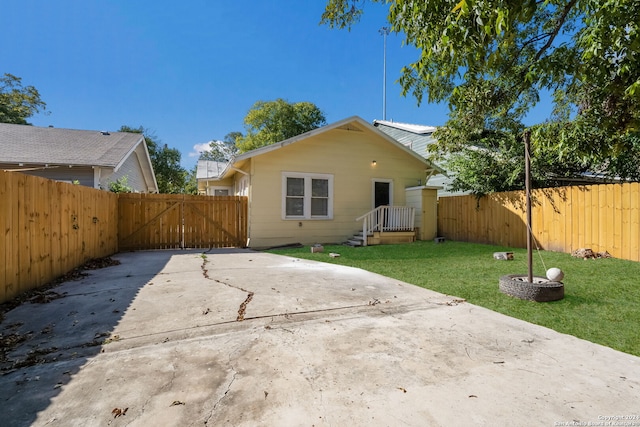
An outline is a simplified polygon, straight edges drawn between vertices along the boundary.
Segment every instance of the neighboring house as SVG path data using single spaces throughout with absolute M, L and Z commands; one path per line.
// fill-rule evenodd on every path
M 54 180 L 80 184 L 98 189 L 109 189 L 109 184 L 126 176 L 127 184 L 134 192 L 149 193 L 158 193 L 158 188 L 148 151 L 143 135 L 134 133 L 94 131 L 36 127 L 32 126 L 0 123 L 0 170 L 21 172 Z
M 428 157 L 428 147 L 438 141 L 431 135 L 438 129 L 432 126 L 428 126 L 395 122 L 391 121 L 374 120 L 373 125 L 423 157 Z M 429 181 L 431 185 L 442 187 L 438 194 L 439 197 L 470 194 L 467 192 L 451 192 L 450 187 L 453 180 L 451 176 L 446 171 L 443 173 L 439 173 L 433 176 Z
M 411 228 L 418 227 L 418 238 L 431 239 L 436 235 L 436 206 L 437 188 L 426 186 L 428 177 L 441 169 L 359 117 L 352 117 L 283 141 L 238 155 L 221 169 L 220 163 L 199 161 L 198 185 L 201 193 L 214 194 L 246 195 L 249 200 L 248 225 L 249 247 L 260 248 L 291 244 L 341 243 L 363 228 L 363 218 L 370 218 L 367 214 L 380 211 L 380 207 L 389 206 L 401 212 L 406 207 L 415 208 L 415 217 L 409 219 Z M 384 226 L 393 226 L 397 218 L 391 214 L 383 219 Z
M 219 178 L 226 168 L 228 162 L 223 162 L 204 160 L 199 160 L 197 165 L 196 176 L 198 187 L 198 193 L 204 195 L 219 196 L 232 195 L 234 194 L 231 188 L 227 186 L 221 186 L 219 182 Z

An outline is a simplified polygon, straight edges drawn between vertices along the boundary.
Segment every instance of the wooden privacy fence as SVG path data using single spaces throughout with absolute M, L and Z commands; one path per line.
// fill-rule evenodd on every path
M 533 236 L 538 246 L 542 249 L 569 253 L 580 248 L 590 248 L 598 252 L 607 251 L 616 258 L 640 261 L 640 183 L 635 183 L 567 187 L 533 190 L 532 225 Z M 438 234 L 451 240 L 493 244 L 511 247 L 526 248 L 526 206 L 524 191 L 516 192 L 496 193 L 477 200 L 474 196 L 442 197 L 438 203 Z
M 205 196 L 158 194 L 120 194 L 118 208 L 119 240 L 119 250 L 157 249 L 240 247 L 245 247 L 247 238 L 247 218 L 248 198 L 243 196 Z
M 0 303 L 29 290 L 45 284 L 66 273 L 90 259 L 108 256 L 117 251 L 117 194 L 13 172 L 0 172 L 0 227 L 2 227 L 0 247 Z
M 0 303 L 52 281 L 91 259 L 109 256 L 121 250 L 177 248 L 200 248 L 245 246 L 247 237 L 247 197 L 231 196 L 199 196 L 143 194 L 120 194 L 59 182 L 15 172 L 0 172 Z

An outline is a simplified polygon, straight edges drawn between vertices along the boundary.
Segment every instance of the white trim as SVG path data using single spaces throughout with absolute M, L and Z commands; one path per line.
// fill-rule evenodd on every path
M 102 174 L 102 168 L 98 166 L 94 166 L 93 169 L 93 176 L 94 174 L 93 181 L 93 188 L 98 189 L 100 189 Z
M 147 188 L 147 192 L 152 193 L 157 193 L 159 192 L 157 180 L 155 176 L 155 173 L 146 142 L 143 135 L 140 143 L 137 146 L 135 151 L 137 160 L 139 162 L 142 174 L 145 181 L 145 185 Z
M 333 174 L 302 173 L 300 172 L 282 172 L 282 186 L 281 199 L 282 207 L 281 216 L 283 220 L 298 220 L 302 219 L 309 220 L 333 220 L 333 213 L 334 185 L 333 187 L 334 178 Z M 287 178 L 304 178 L 305 185 L 303 215 L 297 216 L 286 216 Z M 320 179 L 328 181 L 328 195 L 327 216 L 311 216 L 311 209 L 312 179 Z
M 242 177 L 238 180 L 236 180 L 235 185 L 236 189 L 235 190 L 236 195 L 241 196 L 248 196 L 249 194 L 250 177 L 249 174 L 245 174 L 247 175 L 242 175 Z
M 228 194 L 226 195 L 233 195 L 233 188 L 230 186 L 209 186 L 207 187 L 206 188 L 206 195 L 213 196 L 215 196 L 215 191 L 218 190 L 227 190 Z
M 114 172 L 117 172 L 122 166 L 126 161 L 130 155 L 131 155 L 138 150 L 138 147 L 144 144 L 144 148 L 146 149 L 146 143 L 144 137 L 144 135 L 140 134 L 140 138 L 138 140 L 120 160 L 114 167 Z

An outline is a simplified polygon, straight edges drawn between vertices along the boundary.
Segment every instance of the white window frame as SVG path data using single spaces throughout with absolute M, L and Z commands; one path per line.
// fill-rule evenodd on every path
M 210 196 L 214 196 L 216 190 L 227 190 L 229 196 L 233 195 L 233 188 L 230 186 L 208 186 L 206 190 L 206 194 Z
M 333 220 L 333 199 L 334 185 L 333 187 L 334 177 L 332 174 L 303 173 L 296 172 L 282 172 L 282 220 L 298 220 L 302 219 L 309 220 Z M 287 184 L 287 178 L 303 178 L 305 183 L 303 209 L 303 215 L 286 215 Z M 328 181 L 328 190 L 327 215 L 319 216 L 311 216 L 311 209 L 312 179 L 320 179 Z

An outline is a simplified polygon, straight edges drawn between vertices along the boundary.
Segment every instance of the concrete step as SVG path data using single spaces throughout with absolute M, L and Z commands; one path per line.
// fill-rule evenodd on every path
M 354 237 L 351 238 L 347 240 L 346 244 L 352 246 L 363 246 L 363 239 L 359 238 L 354 236 Z

